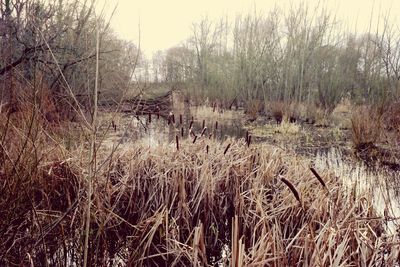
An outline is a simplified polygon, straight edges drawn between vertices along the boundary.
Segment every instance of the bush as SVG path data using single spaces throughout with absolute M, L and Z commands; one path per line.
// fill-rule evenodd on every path
M 358 150 L 375 145 L 380 137 L 382 130 L 382 113 L 375 107 L 361 106 L 354 109 L 352 115 L 351 121 L 352 131 L 352 139 L 355 149 Z
M 255 121 L 257 118 L 259 113 L 263 111 L 263 108 L 262 101 L 258 100 L 247 101 L 246 115 L 247 114 L 249 121 Z
M 269 102 L 268 105 L 267 109 L 275 120 L 277 124 L 280 124 L 282 122 L 287 106 L 283 101 L 276 101 L 272 102 Z

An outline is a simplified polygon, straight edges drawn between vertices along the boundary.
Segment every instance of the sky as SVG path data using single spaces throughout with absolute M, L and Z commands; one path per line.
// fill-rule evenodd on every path
M 139 22 L 140 24 L 140 45 L 146 56 L 151 57 L 154 52 L 178 45 L 190 36 L 193 23 L 206 16 L 211 20 L 226 17 L 232 21 L 237 15 L 252 12 L 255 8 L 258 12 L 267 13 L 276 6 L 283 11 L 288 9 L 292 5 L 300 2 L 300 0 L 99 0 L 97 4 L 97 10 L 105 10 L 105 15 L 109 17 L 116 6 L 115 12 L 111 19 L 111 26 L 121 38 L 132 41 L 137 44 L 139 40 Z M 379 14 L 385 14 L 389 12 L 395 23 L 400 26 L 400 0 L 303 0 L 311 8 L 317 5 L 324 6 L 335 15 L 337 19 L 347 25 L 348 31 L 355 32 L 367 31 L 372 13 L 372 24 L 377 25 Z

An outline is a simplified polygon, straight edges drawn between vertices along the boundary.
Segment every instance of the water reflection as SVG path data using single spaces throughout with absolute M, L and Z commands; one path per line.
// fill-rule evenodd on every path
M 379 216 L 385 217 L 388 219 L 387 228 L 391 234 L 395 234 L 399 226 L 396 218 L 400 218 L 400 202 L 398 198 L 398 191 L 393 185 L 400 178 L 398 173 L 381 170 L 374 170 L 367 167 L 364 163 L 353 160 L 349 157 L 343 154 L 339 148 L 332 148 L 326 151 L 321 150 L 316 155 L 314 161 L 316 168 L 323 170 L 328 170 L 334 173 L 338 178 L 343 180 L 348 186 L 349 191 L 355 189 L 358 194 L 369 194 L 373 201 L 373 205 L 377 210 Z
M 243 126 L 243 122 L 239 116 L 223 115 L 212 111 L 211 109 L 204 112 L 203 108 L 189 108 L 182 110 L 175 110 L 174 116 L 174 120 L 155 116 L 144 116 L 124 115 L 122 124 L 126 127 L 121 135 L 122 143 L 131 142 L 141 142 L 146 144 L 151 147 L 164 143 L 170 143 L 175 141 L 175 136 L 186 138 L 191 138 L 189 131 L 190 126 L 194 135 L 200 135 L 204 127 L 206 127 L 204 134 L 207 136 L 211 135 L 218 140 L 222 141 L 230 137 L 236 138 L 245 136 L 246 131 Z

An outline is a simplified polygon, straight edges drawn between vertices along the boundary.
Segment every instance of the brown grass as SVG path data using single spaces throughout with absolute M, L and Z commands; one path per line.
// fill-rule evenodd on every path
M 308 163 L 284 152 L 264 145 L 255 145 L 248 149 L 246 142 L 227 140 L 224 144 L 200 135 L 194 144 L 191 139 L 179 139 L 179 152 L 172 143 L 153 147 L 137 144 L 122 147 L 111 158 L 104 154 L 99 155 L 91 212 L 91 229 L 89 243 L 89 265 L 94 266 L 115 265 L 119 262 L 136 266 L 207 266 L 219 262 L 235 266 L 284 266 L 303 265 L 316 266 L 347 265 L 360 266 L 378 263 L 392 267 L 399 247 L 391 242 L 391 237 L 382 235 L 384 222 L 373 210 L 370 194 L 356 195 L 339 179 L 328 171 L 316 170 L 320 179 L 316 179 L 307 167 Z M 6 134 L 2 136 L 0 175 L 0 266 L 38 265 L 62 266 L 81 265 L 83 256 L 83 232 L 86 189 L 87 149 L 68 151 L 53 139 L 28 104 L 24 113 L 14 114 L 12 118 L 1 120 L 3 130 L 9 124 Z M 321 187 L 322 180 L 326 189 Z
M 383 123 L 385 128 L 393 137 L 391 141 L 395 141 L 394 142 L 390 142 L 399 145 L 400 147 L 400 101 L 398 101 L 392 103 L 388 105 L 383 115 Z
M 275 102 L 271 102 L 267 104 L 267 110 L 269 110 L 272 116 L 279 125 L 282 121 L 285 114 L 286 108 L 287 110 L 287 106 L 284 102 L 280 102 L 276 101 Z
M 382 130 L 382 115 L 376 108 L 364 106 L 359 106 L 361 107 L 354 108 L 352 115 L 351 121 L 352 129 L 352 140 L 356 150 L 358 150 L 367 145 L 373 145 L 377 142 L 380 137 Z
M 124 215 L 119 210 L 113 210 L 131 224 L 124 230 L 130 232 L 132 244 L 143 244 L 129 254 L 130 261 L 139 265 L 152 266 L 157 264 L 178 265 L 186 265 L 190 262 L 204 262 L 207 258 L 207 264 L 215 263 L 215 259 L 221 258 L 222 248 L 226 245 L 233 248 L 230 258 L 235 261 L 234 266 L 274 264 L 278 266 L 292 266 L 293 264 L 326 266 L 334 263 L 360 265 L 383 260 L 383 252 L 377 244 L 383 241 L 377 232 L 382 232 L 382 222 L 373 219 L 376 215 L 369 205 L 361 205 L 358 199 L 362 197 L 368 202 L 368 196 L 353 196 L 335 176 L 328 173 L 318 174 L 329 192 L 328 196 L 320 185 L 321 181 L 312 176 L 312 172 L 290 156 L 265 146 L 258 146 L 248 150 L 243 142 L 232 142 L 221 144 L 205 139 L 201 139 L 194 145 L 187 141 L 183 141 L 180 153 L 173 153 L 166 147 L 147 149 L 140 147 L 129 149 L 120 154 L 120 161 L 127 167 L 119 185 L 114 191 L 119 202 L 109 205 L 126 207 L 130 212 Z M 200 224 L 203 228 L 205 258 L 193 252 L 199 249 L 191 245 L 198 242 L 195 234 Z M 285 185 L 280 178 L 281 169 L 285 169 L 284 177 L 290 177 L 290 182 Z M 204 141 L 211 147 L 208 155 L 204 151 Z M 229 143 L 230 151 L 223 156 Z M 146 223 L 147 227 L 133 227 Z M 301 197 L 302 205 L 298 205 Z M 149 235 L 150 228 L 153 234 Z
M 257 118 L 260 112 L 263 111 L 263 105 L 262 101 L 258 100 L 257 100 L 248 101 L 248 102 L 246 106 L 246 113 L 249 121 L 255 121 Z
M 66 222 L 66 218 L 71 218 L 73 209 L 75 213 L 80 209 L 79 201 L 83 193 L 80 189 L 83 182 L 80 177 L 81 173 L 78 167 L 72 165 L 68 152 L 56 140 L 61 131 L 61 125 L 54 125 L 53 121 L 49 122 L 45 111 L 36 104 L 29 101 L 20 99 L 18 112 L 10 113 L 0 113 L 1 136 L 0 157 L 0 231 L 1 235 L 0 244 L 0 266 L 27 265 L 29 256 L 35 264 L 49 262 L 61 252 L 67 250 L 70 244 L 64 243 L 66 235 L 75 236 L 74 242 L 79 242 L 79 233 L 74 229 L 79 229 L 81 221 L 78 219 Z

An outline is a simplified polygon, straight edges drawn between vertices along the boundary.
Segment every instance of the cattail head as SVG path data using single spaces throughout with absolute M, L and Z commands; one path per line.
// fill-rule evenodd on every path
M 283 177 L 281 177 L 281 181 L 286 184 L 286 185 L 290 190 L 293 194 L 297 201 L 301 204 L 302 204 L 301 201 L 300 196 L 294 185 L 288 180 Z
M 223 154 L 225 155 L 227 152 L 231 145 L 230 142 L 225 149 Z
M 317 179 L 323 187 L 327 189 L 327 187 L 325 183 L 322 178 L 313 167 L 310 167 L 311 172 L 312 172 Z
M 207 127 L 204 127 L 201 133 L 201 137 L 202 137 L 207 129 Z
M 192 135 L 194 138 L 196 135 L 193 129 L 191 127 L 189 130 L 189 135 Z
M 250 134 L 247 139 L 247 146 L 249 147 L 251 143 L 251 139 L 252 137 Z

